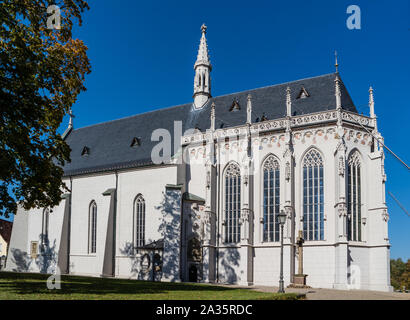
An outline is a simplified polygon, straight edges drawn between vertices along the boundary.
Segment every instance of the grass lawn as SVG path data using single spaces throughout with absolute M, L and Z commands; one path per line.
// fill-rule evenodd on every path
M 290 293 L 284 294 L 259 292 L 249 289 L 240 289 L 204 284 L 182 283 L 171 283 L 151 282 L 132 280 L 99 278 L 72 276 L 61 276 L 61 289 L 49 290 L 46 286 L 48 275 L 36 274 L 18 273 L 0 272 L 0 300 L 19 300 L 23 299 L 34 300 L 75 300 L 79 299 L 94 300 L 108 299 L 117 300 L 133 299 L 140 300 L 165 300 L 169 299 L 180 300 L 262 300 L 294 300 L 298 299 L 298 295 Z

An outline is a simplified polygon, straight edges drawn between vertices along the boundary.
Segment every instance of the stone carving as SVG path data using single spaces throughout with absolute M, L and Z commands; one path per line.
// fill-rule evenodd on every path
M 279 163 L 273 155 L 269 155 L 264 162 L 263 169 L 266 170 L 275 170 L 279 169 Z
M 291 172 L 290 163 L 288 162 L 286 162 L 285 173 L 285 177 L 286 181 L 289 181 L 291 176 Z
M 305 155 L 303 163 L 304 167 L 308 167 L 313 166 L 311 167 L 317 166 L 321 166 L 323 165 L 323 161 L 321 156 L 319 152 L 315 149 L 312 149 Z
M 230 163 L 232 164 L 229 164 L 226 170 L 226 175 L 229 176 L 240 176 L 240 169 L 238 165 L 234 163 Z
M 343 177 L 345 173 L 345 161 L 343 156 L 340 156 L 339 159 L 339 164 L 338 169 L 339 175 Z
M 297 116 L 292 117 L 290 121 L 291 127 L 294 126 L 316 124 L 333 120 L 337 120 L 339 114 L 335 111 L 328 111 L 309 115 Z M 274 120 L 268 120 L 263 123 L 252 125 L 250 128 L 251 133 L 257 135 L 262 132 L 274 130 L 286 129 L 287 123 L 286 119 L 278 119 Z M 355 114 L 344 110 L 341 114 L 341 118 L 346 121 L 357 124 L 357 122 L 366 126 L 372 127 L 372 123 L 370 118 L 365 116 Z M 221 137 L 225 137 L 242 135 L 246 135 L 248 129 L 244 122 L 244 127 L 228 129 L 230 128 L 216 129 L 216 136 Z M 194 133 L 182 137 L 181 140 L 183 144 L 202 142 L 202 140 L 208 137 L 202 133 Z
M 339 203 L 338 206 L 338 211 L 339 217 L 346 217 L 347 215 L 347 208 L 345 204 L 346 203 Z
M 383 211 L 382 216 L 384 221 L 387 222 L 388 222 L 389 218 L 389 215 L 387 209 L 383 209 Z

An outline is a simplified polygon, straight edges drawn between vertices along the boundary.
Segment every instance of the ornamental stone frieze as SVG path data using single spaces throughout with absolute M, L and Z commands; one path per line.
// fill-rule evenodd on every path
M 231 137 L 237 139 L 238 137 L 244 137 L 248 135 L 248 130 L 250 130 L 251 136 L 259 136 L 259 134 L 279 130 L 285 130 L 286 128 L 287 118 L 280 118 L 282 119 L 270 120 L 251 124 L 249 129 L 245 122 L 242 126 L 220 129 L 215 130 L 215 136 L 218 141 Z M 337 120 L 337 110 L 315 113 L 307 115 L 295 116 L 291 117 L 291 128 L 296 128 L 304 126 L 316 125 L 323 123 L 333 122 Z M 348 111 L 342 111 L 341 116 L 344 122 L 356 125 L 360 124 L 367 127 L 372 128 L 372 122 L 370 118 L 365 116 L 356 114 Z M 208 140 L 212 135 L 209 133 L 196 132 L 192 134 L 186 135 L 181 138 L 182 145 L 201 143 Z

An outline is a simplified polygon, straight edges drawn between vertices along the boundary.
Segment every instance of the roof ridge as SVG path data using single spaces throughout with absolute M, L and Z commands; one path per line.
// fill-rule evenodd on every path
M 140 116 L 156 112 L 178 108 L 189 105 L 194 103 L 193 102 L 189 102 L 185 103 L 158 109 L 148 111 L 116 119 L 110 120 L 89 125 L 76 129 L 72 130 L 72 132 L 76 132 L 80 130 L 92 127 L 115 122 Z M 332 75 L 336 75 L 336 72 L 331 73 L 299 79 L 271 85 L 250 89 L 239 91 L 232 93 L 220 95 L 210 98 L 215 99 L 217 98 L 240 94 L 241 93 L 254 91 L 273 87 L 280 86 L 296 82 L 318 78 L 325 77 Z
M 261 87 L 251 89 L 247 89 L 242 91 L 240 91 L 233 93 L 221 95 L 214 97 L 211 98 L 213 99 L 221 97 L 225 97 L 228 96 L 242 93 L 252 91 L 280 86 L 296 82 L 307 80 L 324 77 L 332 75 L 336 75 L 336 73 L 327 73 L 329 74 L 324 74 L 322 75 L 309 77 L 281 83 L 272 85 L 269 85 Z

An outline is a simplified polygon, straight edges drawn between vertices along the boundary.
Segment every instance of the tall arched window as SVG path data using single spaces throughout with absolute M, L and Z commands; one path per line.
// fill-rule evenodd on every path
M 349 157 L 348 164 L 348 191 L 347 195 L 348 209 L 348 240 L 353 241 L 361 241 L 361 166 L 360 155 L 358 151 L 356 151 Z
M 134 247 L 140 247 L 144 246 L 145 242 L 145 201 L 141 194 L 139 195 L 135 198 L 134 203 L 134 234 L 133 232 L 134 240 Z
M 319 152 L 312 148 L 305 156 L 303 162 L 303 231 L 305 240 L 324 240 L 324 201 L 323 196 L 324 192 L 323 185 L 323 160 Z
M 42 222 L 41 241 L 41 250 L 45 250 L 45 248 L 48 244 L 49 238 L 49 215 L 50 211 L 49 208 L 45 208 L 42 213 Z
M 225 172 L 225 242 L 230 243 L 238 243 L 240 240 L 240 226 L 239 219 L 240 221 L 241 185 L 240 167 L 236 164 L 232 163 L 228 165 L 228 166 Z
M 265 161 L 263 165 L 263 241 L 279 241 L 279 223 L 277 216 L 279 212 L 280 200 L 280 172 L 279 163 L 272 154 Z
M 95 201 L 92 201 L 89 207 L 89 239 L 88 252 L 91 253 L 96 253 L 97 235 L 97 206 Z

